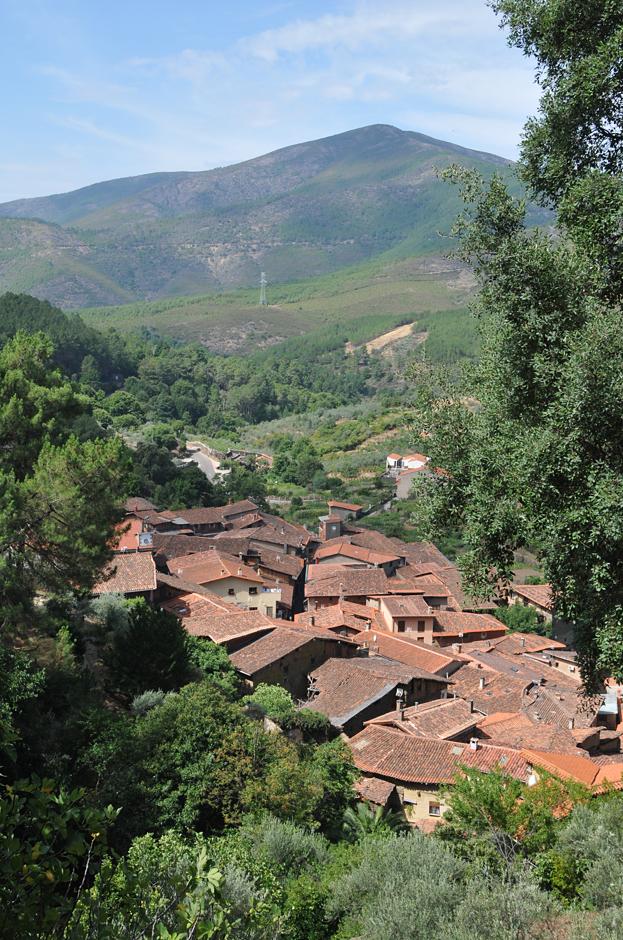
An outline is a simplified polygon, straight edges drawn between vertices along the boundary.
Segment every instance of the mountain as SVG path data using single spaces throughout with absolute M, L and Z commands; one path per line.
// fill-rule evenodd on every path
M 436 170 L 456 161 L 475 168 L 488 177 L 495 170 L 511 176 L 513 167 L 507 160 L 387 125 L 373 125 L 323 139 L 287 147 L 240 164 L 201 172 L 160 173 L 105 182 L 64 194 L 0 204 L 0 290 L 25 290 L 65 307 L 97 306 L 254 286 L 265 269 L 271 284 L 330 273 L 374 258 L 395 259 L 439 253 L 445 249 L 439 233 L 448 230 L 459 206 L 455 188 L 437 179 Z

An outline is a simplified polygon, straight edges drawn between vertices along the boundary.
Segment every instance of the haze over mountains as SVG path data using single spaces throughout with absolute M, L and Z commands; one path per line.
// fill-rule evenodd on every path
M 372 258 L 395 259 L 442 252 L 447 247 L 439 233 L 448 231 L 459 206 L 455 188 L 437 179 L 436 170 L 457 161 L 489 175 L 496 169 L 510 176 L 511 166 L 506 160 L 386 125 L 373 125 L 319 140 L 291 146 L 237 165 L 207 171 L 161 173 L 104 182 L 64 194 L 0 204 L 0 290 L 26 291 L 66 308 L 106 305 L 256 285 L 263 269 L 273 284 L 332 272 Z

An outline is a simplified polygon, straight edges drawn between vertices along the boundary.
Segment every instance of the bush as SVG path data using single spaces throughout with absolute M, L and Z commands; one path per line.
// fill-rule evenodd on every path
M 273 866 L 279 869 L 283 876 L 326 863 L 328 854 L 328 844 L 325 838 L 317 833 L 311 832 L 289 821 L 277 819 L 273 816 L 268 815 L 258 820 L 247 820 L 242 829 L 243 838 L 249 842 L 255 854 L 262 856 Z
M 141 716 L 145 714 L 153 708 L 161 704 L 165 697 L 165 693 L 161 690 L 149 690 L 133 698 L 131 706 L 131 711 L 136 716 Z

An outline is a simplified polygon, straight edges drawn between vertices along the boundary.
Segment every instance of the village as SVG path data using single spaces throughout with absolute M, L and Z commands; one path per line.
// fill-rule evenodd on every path
M 448 788 L 464 768 L 504 773 L 531 787 L 545 775 L 586 786 L 595 796 L 623 788 L 621 690 L 611 683 L 592 696 L 585 693 L 576 660 L 572 626 L 557 618 L 548 584 L 516 584 L 489 602 L 465 594 L 459 569 L 430 542 L 405 542 L 357 524 L 364 507 L 332 500 L 315 533 L 259 509 L 250 499 L 215 507 L 171 511 L 140 497 L 128 499 L 111 563 L 92 593 L 140 598 L 177 616 L 188 635 L 223 646 L 244 686 L 250 693 L 261 684 L 280 686 L 289 692 L 299 708 L 321 713 L 348 745 L 361 776 L 355 789 L 367 805 L 400 812 L 409 824 L 430 833 L 446 813 Z M 516 604 L 533 608 L 548 634 L 512 632 L 495 615 L 501 606 Z M 415 473 L 425 466 L 426 457 L 388 455 L 388 472 Z

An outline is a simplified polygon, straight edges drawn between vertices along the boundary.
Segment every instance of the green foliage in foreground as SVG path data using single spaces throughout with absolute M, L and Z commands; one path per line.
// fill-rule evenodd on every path
M 536 935 L 551 940 L 613 940 L 623 917 L 619 887 L 623 871 L 623 832 L 620 794 L 595 800 L 546 778 L 530 789 L 500 775 L 469 772 L 454 785 L 448 822 L 432 838 L 417 831 L 394 832 L 390 816 L 360 808 L 355 816 L 354 841 L 331 843 L 321 834 L 269 815 L 245 817 L 238 828 L 214 835 L 176 829 L 138 836 L 121 856 L 106 850 L 106 832 L 117 814 L 111 808 L 100 814 L 86 808 L 84 792 L 59 794 L 49 782 L 22 783 L 0 794 L 3 849 L 16 839 L 20 854 L 3 852 L 0 867 L 0 894 L 4 916 L 3 936 L 34 939 L 52 935 L 71 940 L 195 936 L 236 940 L 373 940 L 416 940 L 443 935 L 455 940 L 528 940 Z M 558 818 L 552 809 L 575 804 L 567 818 Z

